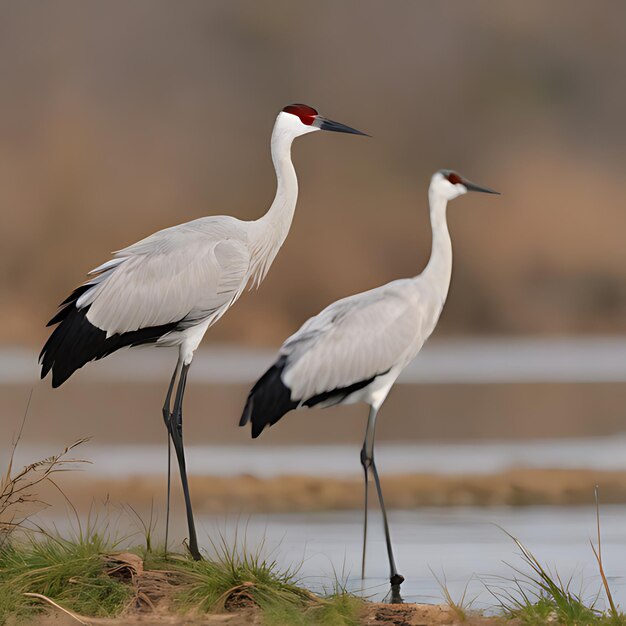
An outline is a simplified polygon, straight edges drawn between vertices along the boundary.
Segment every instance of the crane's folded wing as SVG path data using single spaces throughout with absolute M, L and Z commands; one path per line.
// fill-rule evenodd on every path
M 245 242 L 235 239 L 211 239 L 196 231 L 182 228 L 173 233 L 171 228 L 167 236 L 160 240 L 154 236 L 120 252 L 112 262 L 101 267 L 104 271 L 92 281 L 93 287 L 81 295 L 77 303 L 78 308 L 89 306 L 87 317 L 90 323 L 107 332 L 107 336 L 129 332 L 142 328 L 178 322 L 184 326 L 193 324 L 223 312 L 241 293 L 246 283 L 250 262 L 248 247 Z
M 406 299 L 395 293 L 393 287 L 387 286 L 335 302 L 316 316 L 310 319 L 291 337 L 286 341 L 280 352 L 287 358 L 281 380 L 291 389 L 291 398 L 301 402 L 336 389 L 347 388 L 385 373 L 397 365 L 402 366 L 418 351 L 420 318 Z

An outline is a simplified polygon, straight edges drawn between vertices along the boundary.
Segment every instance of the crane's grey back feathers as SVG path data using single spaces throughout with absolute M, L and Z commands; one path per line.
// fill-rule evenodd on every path
M 282 378 L 290 388 L 294 398 L 305 399 L 337 387 L 345 387 L 388 371 L 397 363 L 403 361 L 409 347 L 418 333 L 421 318 L 412 307 L 412 299 L 405 296 L 401 288 L 403 281 L 396 281 L 382 287 L 337 301 L 309 320 L 283 344 L 279 354 L 287 356 L 287 366 Z
M 105 268 L 105 272 L 92 281 L 94 285 L 76 301 L 79 308 L 90 306 L 86 318 L 98 328 L 105 330 L 108 336 L 183 320 L 195 322 L 208 318 L 222 307 L 230 305 L 239 295 L 250 265 L 245 223 L 222 216 L 202 219 L 158 232 L 151 236 L 116 253 L 117 264 Z

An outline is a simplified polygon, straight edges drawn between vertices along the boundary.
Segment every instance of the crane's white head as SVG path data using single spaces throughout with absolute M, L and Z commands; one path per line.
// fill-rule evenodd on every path
M 492 194 L 500 194 L 497 191 L 477 185 L 469 181 L 453 170 L 443 169 L 435 173 L 431 179 L 430 190 L 439 196 L 444 198 L 449 201 L 470 191 L 473 191 Z
M 279 114 L 276 121 L 276 128 L 293 138 L 319 130 L 324 130 L 368 136 L 365 133 L 340 123 L 329 120 L 323 117 L 313 108 L 304 104 L 292 104 L 285 107 Z

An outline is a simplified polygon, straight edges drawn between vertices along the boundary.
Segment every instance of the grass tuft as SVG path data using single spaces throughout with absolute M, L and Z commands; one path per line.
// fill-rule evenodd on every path
M 614 605 L 606 581 L 605 588 L 610 599 L 610 610 L 606 612 L 599 611 L 595 605 L 597 598 L 588 604 L 583 600 L 582 595 L 571 590 L 571 580 L 563 580 L 558 573 L 553 573 L 539 561 L 529 549 L 518 539 L 503 529 L 506 534 L 512 539 L 521 552 L 523 560 L 530 569 L 530 574 L 512 566 L 517 575 L 512 579 L 505 579 L 502 585 L 496 586 L 486 584 L 487 589 L 497 600 L 505 616 L 531 626 L 542 626 L 549 623 L 553 623 L 565 626 L 626 626 L 626 616 L 618 611 Z M 596 554 L 604 583 L 606 579 L 603 574 L 599 544 Z
M 275 560 L 262 556 L 263 544 L 253 553 L 248 552 L 244 546 L 240 549 L 236 543 L 231 547 L 221 535 L 219 543 L 213 545 L 215 556 L 210 560 L 194 561 L 186 558 L 174 560 L 174 568 L 182 573 L 188 578 L 189 582 L 178 597 L 179 605 L 185 608 L 196 608 L 206 612 L 227 608 L 235 605 L 264 607 L 277 603 L 284 604 L 303 605 L 309 594 L 296 585 L 296 571 L 280 571 Z
M 507 533 L 520 550 L 524 562 L 530 567 L 531 573 L 526 573 L 516 568 L 512 568 L 522 577 L 512 579 L 513 589 L 504 593 L 509 600 L 502 605 L 508 617 L 521 619 L 524 624 L 543 624 L 550 621 L 568 625 L 589 624 L 595 623 L 598 613 L 593 604 L 588 607 L 579 594 L 571 590 L 571 580 L 564 581 L 557 573 L 553 574 L 515 537 Z
M 462 622 L 467 621 L 468 613 L 476 599 L 477 598 L 468 599 L 467 595 L 468 588 L 473 576 L 466 583 L 460 598 L 456 601 L 452 596 L 448 586 L 446 577 L 443 571 L 441 578 L 435 573 L 433 569 L 429 567 L 432 574 L 440 588 L 445 602 L 455 614 L 458 620 Z
M 127 605 L 133 597 L 132 589 L 125 583 L 108 574 L 106 555 L 116 548 L 101 534 L 95 533 L 68 540 L 51 535 L 37 539 L 32 538 L 18 545 L 10 544 L 4 546 L 0 553 L 0 623 L 8 614 L 25 615 L 38 609 L 39 603 L 27 598 L 24 593 L 35 593 L 51 598 L 66 608 L 77 613 L 99 617 L 117 616 Z
M 177 558 L 169 563 L 169 568 L 182 574 L 183 584 L 176 600 L 177 606 L 183 610 L 199 610 L 203 612 L 259 608 L 262 612 L 264 623 L 270 626 L 283 624 L 333 626 L 356 626 L 364 602 L 349 593 L 337 583 L 331 593 L 324 597 L 316 595 L 299 585 L 298 568 L 282 570 L 271 556 L 263 556 L 264 548 L 263 542 L 252 552 L 247 551 L 245 543 L 239 548 L 236 538 L 234 544 L 229 544 L 222 535 L 218 544 L 213 544 L 214 555 L 210 560 L 196 561 L 186 558 Z

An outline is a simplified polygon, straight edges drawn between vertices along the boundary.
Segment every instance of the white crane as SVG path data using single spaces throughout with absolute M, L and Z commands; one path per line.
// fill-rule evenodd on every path
M 113 254 L 113 258 L 90 272 L 93 278 L 72 292 L 47 326 L 58 324 L 41 351 L 42 379 L 52 370 L 52 387 L 58 387 L 87 362 L 100 359 L 123 347 L 147 344 L 178 347 L 178 359 L 163 406 L 163 418 L 176 453 L 184 492 L 189 532 L 189 550 L 194 559 L 200 559 L 186 473 L 182 428 L 182 406 L 187 374 L 195 352 L 205 333 L 236 301 L 247 286 L 258 286 L 265 276 L 289 231 L 297 200 L 298 184 L 291 158 L 291 146 L 294 138 L 319 130 L 324 130 L 363 135 L 360 131 L 324 118 L 312 107 L 300 103 L 285 107 L 277 116 L 271 138 L 271 154 L 277 177 L 276 196 L 268 211 L 256 221 L 244 221 L 228 216 L 209 216 L 163 230 Z M 168 516 L 169 520 L 170 466 L 168 444 Z
M 368 473 L 372 472 L 382 512 L 389 564 L 392 592 L 398 593 L 404 578 L 397 572 L 382 491 L 374 458 L 374 438 L 377 413 L 402 370 L 413 360 L 435 328 L 447 296 L 452 271 L 452 248 L 446 220 L 447 202 L 469 191 L 498 194 L 493 190 L 475 185 L 451 170 L 441 170 L 433 175 L 429 189 L 430 215 L 432 231 L 432 249 L 429 262 L 421 274 L 412 278 L 396 280 L 377 288 L 336 301 L 308 321 L 281 346 L 276 361 L 255 384 L 248 397 L 239 426 L 251 423 L 252 438 L 258 437 L 265 427 L 275 423 L 290 410 L 305 407 L 322 407 L 359 402 L 367 403 L 370 408 L 361 458 L 365 479 L 365 501 L 362 572 L 364 578 L 368 503 Z

